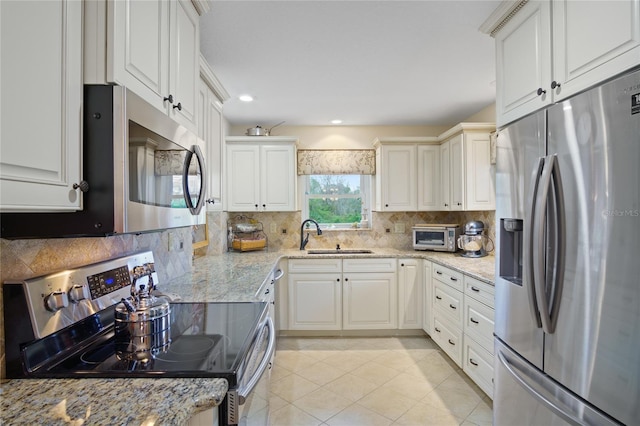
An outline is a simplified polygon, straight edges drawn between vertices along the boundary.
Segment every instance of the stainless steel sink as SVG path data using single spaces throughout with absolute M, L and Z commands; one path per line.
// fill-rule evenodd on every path
M 306 254 L 372 254 L 373 252 L 372 250 L 362 249 L 316 249 L 314 250 L 308 250 Z

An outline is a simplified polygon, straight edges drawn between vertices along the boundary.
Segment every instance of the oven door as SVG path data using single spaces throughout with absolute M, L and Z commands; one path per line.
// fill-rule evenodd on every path
M 421 250 L 430 250 L 443 251 L 447 250 L 447 230 L 444 228 L 413 228 L 413 243 L 414 249 Z
M 267 315 L 259 326 L 257 337 L 254 341 L 248 354 L 249 360 L 245 373 L 240 379 L 238 387 L 228 391 L 226 401 L 226 416 L 220 416 L 226 420 L 226 425 L 269 425 L 269 403 L 270 379 L 276 340 L 275 328 L 271 317 Z

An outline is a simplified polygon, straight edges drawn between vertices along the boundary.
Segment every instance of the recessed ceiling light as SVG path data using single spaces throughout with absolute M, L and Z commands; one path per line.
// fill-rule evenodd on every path
M 243 101 L 244 102 L 252 102 L 254 100 L 252 96 L 247 94 L 244 94 L 239 96 L 239 100 Z
M 330 122 L 333 124 L 341 124 L 342 122 L 342 120 L 336 119 L 335 119 Z

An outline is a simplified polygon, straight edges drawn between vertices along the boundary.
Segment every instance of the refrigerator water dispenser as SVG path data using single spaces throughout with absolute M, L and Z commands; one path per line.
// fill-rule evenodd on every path
M 500 266 L 499 271 L 500 277 L 518 285 L 522 285 L 522 271 L 523 233 L 523 220 L 510 218 L 501 218 L 500 221 Z

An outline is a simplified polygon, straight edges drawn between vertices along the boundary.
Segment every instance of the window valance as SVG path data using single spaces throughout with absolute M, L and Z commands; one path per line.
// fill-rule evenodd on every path
M 375 150 L 297 150 L 297 171 L 298 175 L 320 175 L 343 174 L 350 174 L 375 175 Z

